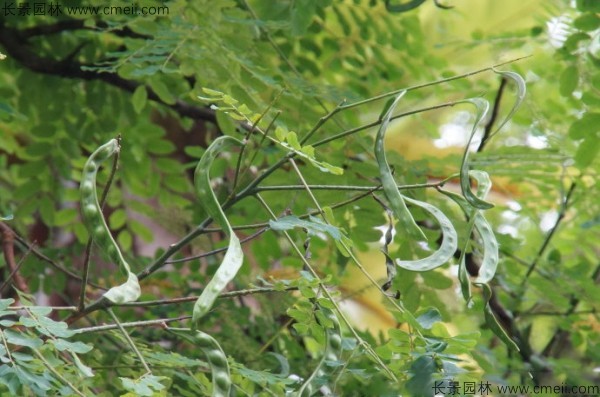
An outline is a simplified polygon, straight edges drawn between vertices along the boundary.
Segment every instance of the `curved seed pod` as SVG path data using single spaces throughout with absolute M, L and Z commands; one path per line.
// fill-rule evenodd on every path
M 103 296 L 114 303 L 125 303 L 137 300 L 141 294 L 139 283 L 136 275 L 132 273 L 128 264 L 123 257 L 118 246 L 112 236 L 104 218 L 97 198 L 96 181 L 97 171 L 102 163 L 120 150 L 119 141 L 112 139 L 91 154 L 84 167 L 80 187 L 80 201 L 83 221 L 91 237 L 95 243 L 108 257 L 113 262 L 119 264 L 120 269 L 127 275 L 127 281 L 108 290 Z
M 475 282 L 478 283 L 487 283 L 493 278 L 496 272 L 499 259 L 499 250 L 497 241 L 491 227 L 483 215 L 479 211 L 475 215 L 475 228 L 481 238 L 483 245 L 484 253 L 478 276 Z
M 489 102 L 480 98 L 472 98 L 460 102 L 473 104 L 477 109 L 477 115 L 468 141 L 463 155 L 460 172 L 460 181 L 462 193 L 470 205 L 478 209 L 488 209 L 493 207 L 494 205 L 477 197 L 471 190 L 469 174 L 470 174 L 468 160 L 469 148 L 475 134 L 480 124 L 486 115 L 489 109 Z
M 325 314 L 326 318 L 333 324 L 332 328 L 326 328 L 326 344 L 323 356 L 311 375 L 304 383 L 296 394 L 298 397 L 308 397 L 313 395 L 314 391 L 314 382 L 316 377 L 329 374 L 331 367 L 326 365 L 326 361 L 334 362 L 338 360 L 341 355 L 342 345 L 342 339 L 339 321 L 332 310 L 319 306 L 320 311 Z
M 243 262 L 243 252 L 239 241 L 225 215 L 211 187 L 209 172 L 211 165 L 218 154 L 232 146 L 242 146 L 241 142 L 229 136 L 221 136 L 213 141 L 201 158 L 195 170 L 195 185 L 197 194 L 200 199 L 200 203 L 212 219 L 221 226 L 223 230 L 229 237 L 229 245 L 222 262 L 213 277 L 194 304 L 192 319 L 192 328 L 196 328 L 199 320 L 210 310 L 219 294 L 236 275 Z
M 502 75 L 505 78 L 511 79 L 516 83 L 518 91 L 517 97 L 515 103 L 510 111 L 505 118 L 499 125 L 494 132 L 490 134 L 490 138 L 496 134 L 506 123 L 507 121 L 511 119 L 514 114 L 518 109 L 522 103 L 526 94 L 526 85 L 525 81 L 522 76 L 517 73 L 509 71 L 502 71 L 493 69 L 495 73 Z
M 474 218 L 474 226 L 482 241 L 483 247 L 483 256 L 481 265 L 479 271 L 479 275 L 475 282 L 478 283 L 487 283 L 493 278 L 496 272 L 499 259 L 499 249 L 497 240 L 490 225 L 481 211 L 475 211 Z M 476 194 L 479 199 L 484 200 L 491 189 L 492 183 L 488 173 L 484 171 L 474 170 L 468 174 L 477 181 L 477 190 Z
M 407 91 L 402 91 L 395 99 L 382 118 L 375 142 L 374 152 L 378 165 L 384 193 L 395 216 L 401 224 L 404 231 L 406 231 L 410 236 L 426 240 L 426 237 L 416 223 L 412 215 L 408 209 L 404 200 L 405 196 L 402 195 L 398 189 L 387 160 L 385 153 L 384 141 L 386 131 L 389 125 L 392 114 L 397 105 Z
M 453 256 L 457 249 L 458 240 L 458 236 L 451 222 L 442 211 L 430 204 L 409 198 L 405 196 L 405 200 L 412 204 L 419 206 L 434 216 L 439 223 L 443 234 L 442 242 L 438 250 L 428 257 L 416 260 L 404 261 L 396 258 L 396 264 L 405 269 L 413 271 L 427 271 L 438 267 L 449 261 Z
M 481 265 L 479 271 L 479 275 L 475 282 L 478 283 L 487 283 L 493 278 L 496 272 L 499 260 L 499 248 L 497 240 L 490 225 L 485 218 L 481 211 L 475 209 L 462 197 L 451 192 L 441 191 L 458 204 L 466 215 L 474 218 L 473 223 L 474 227 L 481 239 L 483 247 L 483 256 Z M 483 171 L 474 170 L 468 174 L 478 182 L 477 197 L 484 200 L 491 187 L 491 181 L 488 174 Z M 466 289 L 463 284 L 463 296 Z M 459 279 L 461 279 L 460 274 L 459 268 Z M 462 285 L 464 280 L 460 280 Z
M 212 384 L 213 388 L 211 397 L 229 397 L 231 386 L 230 370 L 226 356 L 220 345 L 213 337 L 206 333 L 196 330 L 191 336 L 188 332 L 181 329 L 168 329 L 193 344 L 197 345 L 206 357 L 210 367 L 212 376 Z

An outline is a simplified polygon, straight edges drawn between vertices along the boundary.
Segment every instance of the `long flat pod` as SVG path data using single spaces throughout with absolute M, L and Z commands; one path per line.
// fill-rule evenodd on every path
M 441 191 L 458 204 L 466 215 L 474 220 L 472 220 L 474 227 L 481 239 L 483 247 L 483 255 L 478 277 L 475 282 L 478 283 L 487 283 L 493 278 L 496 272 L 499 260 L 499 248 L 497 240 L 490 225 L 484 216 L 481 210 L 478 210 L 470 205 L 463 197 L 454 193 L 446 191 Z M 477 182 L 477 189 L 476 196 L 482 200 L 485 199 L 491 187 L 491 180 L 486 172 L 478 170 L 469 171 L 469 176 L 474 178 Z
M 492 134 L 490 134 L 490 138 L 496 134 L 512 117 L 518 109 L 522 103 L 525 97 L 526 93 L 526 85 L 525 81 L 522 76 L 515 72 L 507 71 L 502 71 L 494 69 L 492 70 L 496 73 L 499 74 L 505 78 L 513 80 L 517 86 L 518 93 L 515 102 L 513 106 L 507 115 Z
M 468 154 L 470 145 L 475 135 L 480 124 L 486 115 L 489 109 L 489 102 L 480 98 L 471 98 L 460 102 L 469 103 L 475 106 L 477 109 L 476 119 L 473 125 L 463 156 L 460 171 L 460 182 L 462 193 L 470 205 L 478 209 L 488 209 L 493 207 L 493 204 L 481 199 L 471 191 L 469 172 Z
M 388 128 L 392 114 L 400 100 L 407 91 L 401 91 L 394 100 L 383 116 L 381 122 L 375 141 L 374 153 L 379 167 L 379 175 L 381 179 L 384 193 L 395 216 L 402 225 L 403 231 L 407 232 L 410 236 L 426 240 L 426 237 L 416 223 L 405 202 L 405 198 L 400 192 L 394 179 L 385 154 L 385 145 L 384 147 L 385 134 Z
M 84 167 L 80 187 L 80 199 L 83 221 L 93 241 L 108 257 L 113 262 L 119 264 L 120 269 L 128 276 L 126 282 L 120 285 L 111 288 L 102 296 L 114 303 L 123 303 L 135 301 L 139 298 L 141 292 L 138 280 L 135 274 L 131 272 L 130 267 L 123 257 L 119 248 L 112 236 L 104 218 L 97 196 L 96 181 L 97 171 L 102 163 L 120 150 L 118 139 L 112 139 L 100 147 L 90 155 Z
M 243 253 L 240 242 L 233 230 L 223 211 L 211 186 L 209 172 L 211 165 L 218 154 L 232 146 L 242 146 L 241 142 L 231 136 L 221 136 L 213 141 L 201 158 L 195 170 L 195 187 L 201 204 L 208 214 L 223 230 L 229 237 L 229 245 L 221 264 L 210 281 L 194 304 L 192 319 L 193 328 L 195 329 L 200 319 L 210 310 L 219 294 L 236 275 L 243 262 Z
M 199 348 L 206 357 L 208 361 L 212 375 L 212 392 L 211 397 L 230 397 L 231 381 L 229 365 L 226 356 L 218 342 L 213 337 L 208 334 L 198 330 L 194 331 L 190 334 L 188 329 L 169 328 L 168 330 L 185 339 Z
M 413 271 L 426 271 L 434 269 L 449 261 L 453 256 L 456 251 L 458 242 L 458 236 L 451 222 L 442 211 L 433 205 L 406 197 L 405 198 L 406 201 L 422 208 L 434 216 L 440 225 L 443 234 L 442 241 L 439 249 L 429 256 L 421 259 L 408 261 L 397 259 L 395 261 L 398 266 Z

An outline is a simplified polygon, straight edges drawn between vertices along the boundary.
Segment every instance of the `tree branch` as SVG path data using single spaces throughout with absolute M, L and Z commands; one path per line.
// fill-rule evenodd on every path
M 17 264 L 14 255 L 14 247 L 15 235 L 11 228 L 10 228 L 2 222 L 0 222 L 0 234 L 2 241 L 2 248 L 7 266 L 10 273 L 6 281 L 7 284 L 13 278 L 15 288 L 23 292 L 28 293 L 30 292 L 26 281 L 19 272 L 19 268 L 22 263 Z M 5 287 L 4 283 L 0 289 L 0 291 Z
M 23 31 L 5 26 L 4 21 L 0 19 L 0 43 L 4 48 L 6 54 L 26 68 L 36 73 L 51 75 L 58 77 L 91 81 L 98 80 L 128 92 L 134 92 L 141 84 L 134 81 L 125 79 L 115 73 L 99 72 L 81 69 L 87 65 L 74 61 L 68 57 L 63 60 L 58 60 L 40 56 L 33 51 L 27 38 L 48 32 L 57 33 L 61 27 L 66 29 L 75 27 L 75 23 L 67 23 L 34 27 Z M 172 104 L 165 103 L 150 87 L 146 86 L 149 99 L 170 108 L 183 117 L 187 117 L 197 120 L 205 120 L 216 124 L 216 115 L 215 111 L 206 107 L 193 106 L 179 99 Z
M 129 28 L 125 27 L 118 29 L 111 29 L 104 21 L 96 21 L 95 27 L 91 27 L 85 26 L 85 20 L 81 19 L 68 19 L 58 21 L 52 24 L 38 25 L 23 29 L 20 32 L 22 38 L 27 39 L 38 36 L 43 36 L 76 30 L 89 30 L 94 31 L 100 29 L 110 29 L 110 32 L 120 37 L 126 37 L 144 39 L 151 39 L 151 36 L 138 33 L 133 31 Z

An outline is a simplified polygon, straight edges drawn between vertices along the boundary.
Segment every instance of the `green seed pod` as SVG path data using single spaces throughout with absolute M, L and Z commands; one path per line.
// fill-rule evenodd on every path
M 214 350 L 212 351 L 211 351 L 206 354 L 209 361 L 212 364 L 219 367 L 224 367 L 227 365 L 227 361 L 225 356 L 221 350 Z
M 231 382 L 229 377 L 224 373 L 215 374 L 215 375 L 213 379 L 215 384 L 220 388 L 224 390 L 228 390 L 231 386 Z
M 236 275 L 243 263 L 243 252 L 240 243 L 222 209 L 211 187 L 209 171 L 214 160 L 220 152 L 231 146 L 242 146 L 241 142 L 229 136 L 222 136 L 213 141 L 200 160 L 195 170 L 195 187 L 201 204 L 212 219 L 223 228 L 224 232 L 229 236 L 229 245 L 221 264 L 208 284 L 194 305 L 192 321 L 192 329 L 196 328 L 200 319 L 211 309 L 217 297 L 226 286 Z
M 338 335 L 332 334 L 334 335 L 330 335 L 329 345 L 330 345 L 332 349 L 336 350 L 340 350 L 341 348 L 341 343 L 342 341 L 340 335 Z
M 217 341 L 208 334 L 201 331 L 195 331 L 190 335 L 189 331 L 180 329 L 170 329 L 174 333 L 199 347 L 208 360 L 212 375 L 212 384 L 213 388 L 211 397 L 229 397 L 231 386 L 231 382 L 229 366 L 225 354 Z
M 201 348 L 206 348 L 212 346 L 213 342 L 213 338 L 209 335 L 204 333 L 198 333 L 198 335 L 196 335 L 195 341 L 197 345 Z
M 137 278 L 130 270 L 130 267 L 123 257 L 115 241 L 112 236 L 104 218 L 98 200 L 96 186 L 96 178 L 98 169 L 101 163 L 120 150 L 119 142 L 115 139 L 112 139 L 92 153 L 88 159 L 83 169 L 83 173 L 80 186 L 80 198 L 82 217 L 84 223 L 94 243 L 113 261 L 118 264 L 121 269 L 127 276 L 127 280 L 124 284 L 116 286 L 110 289 L 103 296 L 114 303 L 123 303 L 137 300 L 141 292 Z

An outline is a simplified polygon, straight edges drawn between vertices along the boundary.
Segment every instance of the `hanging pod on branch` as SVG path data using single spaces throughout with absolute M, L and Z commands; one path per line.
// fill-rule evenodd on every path
M 116 139 L 112 139 L 92 153 L 85 164 L 82 175 L 80 187 L 80 200 L 83 222 L 93 241 L 112 262 L 118 264 L 120 269 L 127 277 L 127 281 L 111 288 L 102 296 L 110 301 L 117 304 L 136 301 L 141 293 L 139 282 L 135 274 L 131 272 L 130 266 L 125 260 L 106 223 L 98 200 L 96 184 L 97 173 L 101 164 L 120 150 L 120 142 Z

